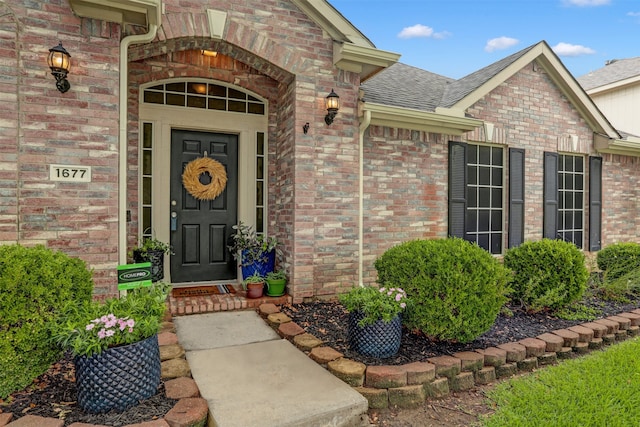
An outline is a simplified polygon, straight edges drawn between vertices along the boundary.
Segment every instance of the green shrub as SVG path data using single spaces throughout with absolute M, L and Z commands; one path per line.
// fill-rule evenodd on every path
M 91 275 L 83 261 L 68 256 L 61 252 L 54 252 L 41 245 L 29 248 L 18 245 L 0 245 L 0 364 L 2 373 L 0 377 L 0 398 L 4 398 L 12 392 L 25 387 L 34 379 L 46 371 L 61 355 L 55 344 L 49 338 L 49 327 L 57 318 L 66 301 L 76 301 L 80 303 L 91 300 L 93 285 Z
M 605 280 L 615 280 L 635 269 L 640 268 L 640 244 L 629 242 L 611 244 L 598 252 L 596 258 L 598 266 L 604 273 Z
M 409 328 L 420 330 L 429 337 L 434 339 L 467 342 L 471 341 L 491 328 L 502 306 L 507 300 L 509 273 L 492 255 L 478 246 L 458 238 L 433 240 L 416 240 L 403 243 L 386 251 L 375 263 L 378 274 L 378 280 L 384 287 L 400 287 L 405 290 L 412 303 L 407 310 L 404 322 Z
M 530 311 L 538 311 L 546 309 L 556 310 L 565 307 L 581 298 L 585 290 L 588 277 L 588 271 L 585 264 L 585 256 L 574 244 L 559 240 L 541 239 L 543 240 L 526 242 L 519 246 L 506 251 L 504 258 L 504 265 L 514 272 L 512 299 L 520 300 Z

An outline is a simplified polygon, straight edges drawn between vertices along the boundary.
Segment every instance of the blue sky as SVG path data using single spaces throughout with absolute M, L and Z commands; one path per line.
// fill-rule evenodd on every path
M 607 60 L 640 56 L 640 1 L 636 0 L 330 0 L 328 1 L 379 48 L 401 54 L 400 62 L 457 79 L 542 40 L 547 42 L 574 76 L 578 77 L 605 66 Z

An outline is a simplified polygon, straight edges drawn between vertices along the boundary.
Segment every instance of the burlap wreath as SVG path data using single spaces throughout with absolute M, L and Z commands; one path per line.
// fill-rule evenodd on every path
M 219 196 L 224 191 L 227 181 L 227 177 L 225 168 L 222 164 L 215 160 L 207 157 L 202 157 L 191 161 L 186 166 L 182 175 L 183 184 L 186 190 L 195 198 L 201 200 L 212 200 Z M 211 182 L 207 185 L 200 183 L 200 175 L 208 172 L 211 177 Z

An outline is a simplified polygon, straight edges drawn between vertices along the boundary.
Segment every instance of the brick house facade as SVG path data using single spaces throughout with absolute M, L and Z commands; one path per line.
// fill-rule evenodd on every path
M 94 272 L 97 299 L 117 293 L 116 268 L 141 236 L 151 234 L 174 245 L 185 262 L 165 264 L 166 278 L 176 284 L 205 281 L 216 282 L 216 277 L 174 280 L 188 260 L 202 254 L 186 245 L 198 240 L 227 239 L 231 222 L 243 221 L 280 239 L 290 279 L 289 292 L 295 300 L 336 295 L 357 284 L 375 282 L 374 259 L 391 246 L 408 239 L 453 236 L 451 216 L 451 144 L 483 153 L 487 150 L 503 160 L 491 166 L 496 176 L 492 230 L 474 234 L 478 240 L 487 237 L 498 253 L 509 247 L 514 223 L 522 229 L 521 240 L 538 239 L 544 236 L 544 153 L 584 159 L 584 183 L 590 182 L 589 158 L 601 158 L 602 214 L 600 247 L 617 241 L 638 240 L 638 146 L 624 142 L 543 42 L 474 74 L 473 79 L 455 81 L 397 64 L 398 55 L 378 50 L 325 1 L 297 0 L 284 1 L 70 0 L 50 2 L 0 1 L 0 47 L 3 53 L 0 97 L 11 107 L 0 111 L 0 183 L 1 189 L 0 242 L 45 245 L 85 259 Z M 204 153 L 226 164 L 230 179 L 224 198 L 197 204 L 177 186 L 184 161 Z M 61 41 L 71 55 L 70 90 L 60 94 L 46 64 L 48 49 Z M 513 175 L 508 169 L 511 150 L 521 154 L 525 198 L 519 206 L 509 197 Z M 51 180 L 55 165 L 91 167 L 91 182 L 74 182 Z M 212 216 L 224 211 L 223 225 L 202 222 L 195 228 L 185 219 L 195 209 L 206 209 Z M 325 125 L 324 99 L 332 89 L 340 96 L 340 110 L 332 125 Z M 588 188 L 584 193 L 584 249 L 589 251 L 592 214 Z M 228 262 L 211 246 L 204 248 L 212 262 Z M 523 208 L 520 225 L 511 211 Z M 419 100 L 409 94 L 426 90 Z M 420 78 L 417 90 L 410 78 Z M 480 205 L 473 214 L 486 214 Z M 178 208 L 177 223 L 170 220 Z M 203 56 L 205 49 L 218 56 Z

